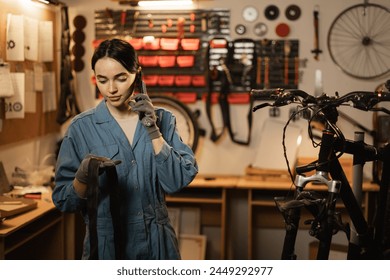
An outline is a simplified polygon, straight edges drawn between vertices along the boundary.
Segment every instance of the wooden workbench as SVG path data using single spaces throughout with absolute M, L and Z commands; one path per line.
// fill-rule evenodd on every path
M 166 197 L 168 206 L 195 206 L 201 209 L 201 225 L 220 228 L 220 237 L 216 246 L 220 255 L 215 258 L 226 259 L 231 258 L 228 249 L 231 243 L 231 229 L 232 216 L 237 210 L 230 202 L 238 192 L 243 199 L 247 198 L 248 220 L 247 229 L 248 233 L 241 242 L 242 246 L 248 245 L 248 259 L 255 259 L 259 257 L 256 251 L 256 238 L 253 234 L 256 228 L 283 228 L 284 224 L 281 216 L 276 207 L 274 200 L 274 196 L 286 195 L 291 188 L 291 182 L 285 180 L 279 181 L 255 180 L 249 177 L 233 176 L 198 176 L 191 184 L 180 192 Z M 0 224 L 0 259 L 74 259 L 74 238 L 75 233 L 74 222 L 74 215 L 60 213 L 50 201 L 38 200 L 38 208 L 6 220 Z M 363 190 L 363 207 L 365 215 L 369 215 L 369 206 L 372 195 L 377 193 L 379 187 L 375 184 L 365 183 Z M 326 189 L 322 186 L 314 186 L 308 185 L 306 189 Z M 243 234 L 246 234 L 246 230 L 242 229 Z
M 227 221 L 231 221 L 229 212 L 235 211 L 229 204 L 228 196 L 230 192 L 237 191 L 244 192 L 247 197 L 248 217 L 248 223 L 247 227 L 248 233 L 247 239 L 248 253 L 248 259 L 256 258 L 256 254 L 253 250 L 255 247 L 255 237 L 253 234 L 255 228 L 284 228 L 284 224 L 282 216 L 275 205 L 274 196 L 286 196 L 289 192 L 294 193 L 294 188 L 289 180 L 261 180 L 248 176 L 212 176 L 198 175 L 189 186 L 176 194 L 167 196 L 167 202 L 169 206 L 190 206 L 195 205 L 201 208 L 201 224 L 204 226 L 219 226 L 221 230 L 220 233 L 220 242 L 219 246 L 221 259 L 228 259 L 227 252 L 228 240 L 230 235 L 227 225 Z M 369 215 L 369 207 L 365 207 L 370 203 L 373 194 L 379 190 L 378 185 L 370 183 L 365 183 L 363 187 L 363 208 L 366 219 Z M 311 190 L 326 191 L 326 186 L 308 184 L 304 189 Z
M 36 208 L 27 212 L 11 217 L 0 223 L 0 259 L 22 259 L 26 260 L 33 259 L 65 259 L 64 221 L 63 216 L 55 207 L 52 202 L 44 200 L 37 200 L 38 204 Z

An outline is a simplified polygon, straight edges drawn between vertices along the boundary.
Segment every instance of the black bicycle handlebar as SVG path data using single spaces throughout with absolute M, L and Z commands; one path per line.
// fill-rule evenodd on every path
M 287 89 L 277 88 L 275 89 L 253 89 L 249 92 L 254 101 L 255 100 L 261 101 L 265 101 L 269 100 L 274 101 L 273 104 L 267 103 L 260 104 L 254 107 L 253 112 L 266 106 L 277 107 L 285 106 L 294 103 L 299 103 L 305 107 L 311 105 L 322 108 L 327 107 L 335 107 L 352 102 L 354 108 L 366 111 L 379 109 L 374 109 L 374 106 L 381 102 L 390 101 L 390 92 L 380 91 L 373 92 L 365 91 L 356 91 L 348 93 L 340 97 L 337 92 L 335 96 L 330 96 L 323 94 L 317 97 L 311 95 L 304 91 L 297 89 Z M 390 114 L 389 110 L 382 108 L 380 110 Z

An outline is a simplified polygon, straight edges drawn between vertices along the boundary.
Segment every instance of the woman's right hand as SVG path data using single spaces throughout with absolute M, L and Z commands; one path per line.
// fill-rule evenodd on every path
M 75 175 L 75 178 L 80 182 L 84 184 L 87 184 L 88 178 L 88 167 L 91 159 L 95 159 L 99 161 L 100 162 L 99 167 L 99 174 L 102 174 L 105 169 L 108 168 L 113 167 L 116 165 L 120 164 L 122 162 L 119 160 L 112 160 L 106 157 L 101 157 L 90 154 L 88 154 L 82 161 Z

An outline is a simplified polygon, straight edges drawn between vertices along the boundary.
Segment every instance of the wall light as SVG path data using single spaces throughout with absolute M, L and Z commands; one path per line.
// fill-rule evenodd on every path
M 174 6 L 178 7 L 179 6 L 181 7 L 186 6 L 190 6 L 194 3 L 193 2 L 192 0 L 170 0 L 172 1 L 167 0 L 165 1 L 139 1 L 138 4 L 139 7 L 157 7 Z
M 61 3 L 57 0 L 32 0 L 30 1 L 42 3 L 48 5 L 58 5 Z

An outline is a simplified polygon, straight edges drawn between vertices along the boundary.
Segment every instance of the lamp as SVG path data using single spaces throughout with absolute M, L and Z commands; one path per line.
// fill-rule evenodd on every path
M 173 6 L 177 7 L 190 6 L 193 4 L 193 0 L 164 0 L 160 1 L 156 0 L 139 0 L 141 1 L 135 0 L 122 0 L 124 1 L 119 1 L 119 4 L 123 5 L 127 5 L 143 7 L 164 7 L 168 6 L 173 7 Z
M 32 1 L 42 3 L 48 5 L 58 5 L 61 3 L 57 0 L 30 0 Z
M 191 0 L 167 0 L 163 1 L 139 1 L 138 4 L 139 7 L 144 7 L 169 6 L 188 6 L 193 4 L 193 1 Z

